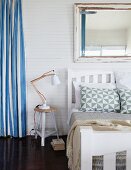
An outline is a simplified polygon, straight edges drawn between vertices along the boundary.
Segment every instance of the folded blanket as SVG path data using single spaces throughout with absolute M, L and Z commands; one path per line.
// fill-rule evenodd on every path
M 67 139 L 67 149 L 68 165 L 69 169 L 74 170 L 80 170 L 80 126 L 93 126 L 91 127 L 95 130 L 101 131 L 99 130 L 108 130 L 106 131 L 113 130 L 131 130 L 131 120 L 76 120 L 73 124 L 69 132 Z M 75 135 L 75 146 L 73 146 L 73 139 Z M 75 154 L 73 154 L 73 151 L 75 151 Z M 74 150 L 73 147 L 76 147 Z M 76 148 L 77 152 L 75 150 Z M 101 159 L 101 157 L 98 158 Z

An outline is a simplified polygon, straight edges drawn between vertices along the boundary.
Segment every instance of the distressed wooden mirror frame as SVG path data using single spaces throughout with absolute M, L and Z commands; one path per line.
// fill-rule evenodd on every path
M 80 10 L 99 10 L 131 10 L 131 3 L 75 3 L 74 6 L 74 62 L 107 62 L 131 62 L 131 56 L 90 56 L 80 56 Z M 129 22 L 131 22 L 130 20 Z

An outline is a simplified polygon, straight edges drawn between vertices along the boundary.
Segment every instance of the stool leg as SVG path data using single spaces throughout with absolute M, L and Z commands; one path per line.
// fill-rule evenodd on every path
M 57 139 L 59 139 L 58 129 L 57 126 L 56 121 L 55 114 L 56 113 L 52 112 L 53 119 L 56 132 L 57 136 Z
M 35 134 L 35 139 L 37 139 L 37 135 L 38 136 L 36 131 Z
M 41 132 L 41 146 L 45 146 L 45 113 L 40 113 L 42 114 L 41 117 L 41 129 L 42 127 Z
M 35 110 L 34 115 L 34 123 L 35 135 L 35 139 L 37 139 L 37 126 L 36 121 L 37 123 L 36 118 L 36 114 L 37 112 Z

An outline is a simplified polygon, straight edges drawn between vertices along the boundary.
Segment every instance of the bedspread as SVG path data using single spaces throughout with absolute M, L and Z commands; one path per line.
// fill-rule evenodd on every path
M 72 125 L 72 126 L 69 132 L 67 139 L 67 149 L 68 165 L 69 169 L 74 170 L 80 170 L 80 126 L 92 126 L 94 130 L 100 130 L 104 131 L 115 130 L 131 130 L 131 120 L 76 120 Z M 102 158 L 101 156 L 97 158 L 97 159 L 101 160 Z M 119 164 L 119 161 L 118 162 Z

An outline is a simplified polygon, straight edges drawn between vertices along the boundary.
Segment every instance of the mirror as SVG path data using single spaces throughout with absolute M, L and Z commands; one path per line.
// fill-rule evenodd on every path
M 96 3 L 85 3 L 76 3 L 75 6 L 75 40 L 74 44 L 75 44 L 74 50 L 75 58 L 75 62 L 102 61 L 108 62 L 117 61 L 129 61 L 131 58 L 131 3 Z

